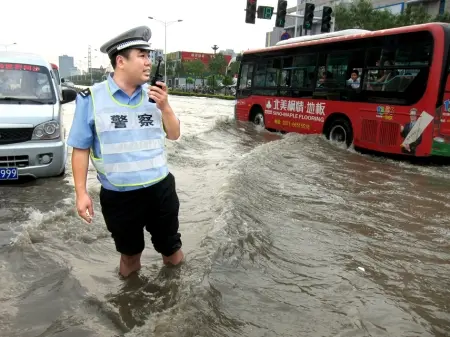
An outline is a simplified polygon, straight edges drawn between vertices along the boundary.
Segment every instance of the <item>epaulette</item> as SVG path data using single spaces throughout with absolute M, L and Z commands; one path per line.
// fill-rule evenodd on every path
M 84 98 L 87 97 L 91 95 L 91 92 L 89 88 L 87 88 L 83 90 L 78 93 Z

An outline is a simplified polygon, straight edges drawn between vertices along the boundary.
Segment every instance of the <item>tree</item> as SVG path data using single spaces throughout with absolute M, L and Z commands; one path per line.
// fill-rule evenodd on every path
M 229 74 L 233 75 L 238 74 L 240 65 L 240 62 L 238 61 L 234 61 L 236 62 L 231 63 L 229 70 Z
M 195 61 L 190 62 L 190 71 L 195 80 L 199 78 L 204 79 L 204 77 L 206 69 L 205 65 L 202 61 L 198 60 L 193 60 Z
M 221 74 L 225 74 L 226 69 L 227 65 L 224 55 L 221 53 L 217 53 L 214 57 L 210 59 L 208 66 L 211 73 L 211 74 L 216 75 Z
M 213 75 L 211 75 L 207 77 L 207 85 L 210 87 L 215 88 L 216 84 L 217 84 L 216 80 Z
M 195 82 L 193 78 L 189 77 L 186 79 L 187 89 L 189 89 L 189 85 L 192 84 L 196 83 Z
M 408 5 L 402 13 L 396 17 L 396 25 L 400 27 L 400 26 L 404 26 L 424 23 L 431 22 L 432 16 L 430 15 L 422 4 L 418 5 Z
M 448 12 L 446 12 L 442 14 L 438 14 L 433 20 L 435 22 L 441 22 L 450 23 L 450 13 Z
M 340 3 L 335 9 L 335 25 L 336 30 L 339 30 L 355 28 L 371 30 L 377 30 L 424 23 L 433 21 L 423 5 L 408 5 L 404 11 L 400 14 L 396 15 L 385 9 L 374 9 L 370 0 L 359 0 L 348 5 Z
M 225 76 L 222 81 L 222 83 L 224 86 L 228 86 L 233 84 L 233 80 L 231 76 Z

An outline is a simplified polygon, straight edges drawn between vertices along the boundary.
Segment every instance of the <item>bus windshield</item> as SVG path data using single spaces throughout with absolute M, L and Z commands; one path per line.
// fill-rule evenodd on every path
M 23 102 L 40 104 L 55 103 L 56 99 L 52 81 L 48 69 L 44 67 L 29 64 L 7 63 L 0 63 L 0 103 L 4 104 L 5 103 Z

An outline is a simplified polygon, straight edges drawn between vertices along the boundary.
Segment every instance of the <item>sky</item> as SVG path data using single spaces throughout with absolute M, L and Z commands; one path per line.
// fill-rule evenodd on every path
M 164 49 L 164 24 L 147 18 L 151 16 L 162 21 L 184 20 L 167 26 L 167 52 L 180 51 L 213 52 L 212 47 L 215 43 L 220 50 L 233 49 L 237 52 L 244 50 L 264 47 L 266 32 L 271 31 L 274 25 L 275 16 L 270 20 L 257 19 L 254 25 L 245 23 L 245 14 L 246 0 L 161 0 L 157 1 L 93 0 L 60 1 L 54 0 L 16 0 L 2 10 L 0 25 L 0 50 L 4 50 L 6 45 L 16 43 L 16 45 L 8 46 L 8 50 L 31 52 L 41 54 L 51 62 L 58 64 L 58 56 L 64 54 L 75 57 L 75 66 L 87 69 L 88 44 L 92 49 L 92 67 L 108 66 L 108 57 L 98 51 L 101 45 L 117 35 L 136 26 L 147 25 L 152 31 L 151 43 L 154 49 Z M 257 4 L 276 7 L 277 0 L 259 0 Z

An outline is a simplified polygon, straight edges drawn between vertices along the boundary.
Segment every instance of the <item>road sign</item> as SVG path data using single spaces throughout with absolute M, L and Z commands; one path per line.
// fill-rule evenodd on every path
M 281 35 L 280 40 L 286 40 L 290 38 L 291 37 L 289 33 L 285 32 Z
M 272 17 L 274 11 L 274 7 L 264 6 L 258 6 L 257 13 L 257 17 L 261 19 L 266 19 L 270 20 Z

